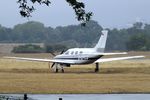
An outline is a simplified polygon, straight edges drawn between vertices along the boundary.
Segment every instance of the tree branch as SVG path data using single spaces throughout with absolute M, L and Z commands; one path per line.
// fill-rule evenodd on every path
M 86 21 L 87 22 L 91 19 L 92 13 L 93 12 L 90 12 L 86 13 L 85 8 L 84 10 L 85 6 L 83 2 L 79 2 L 76 0 L 66 0 L 66 2 L 68 2 L 71 7 L 72 7 L 75 12 L 77 20 L 81 22 L 83 24 L 81 25 L 86 25 Z M 21 16 L 29 18 L 27 17 L 31 17 L 31 13 L 35 10 L 34 6 L 29 4 L 29 2 L 32 2 L 33 4 L 37 3 L 41 5 L 44 4 L 47 6 L 48 6 L 52 3 L 48 0 L 18 0 L 17 3 L 19 4 L 20 12 Z

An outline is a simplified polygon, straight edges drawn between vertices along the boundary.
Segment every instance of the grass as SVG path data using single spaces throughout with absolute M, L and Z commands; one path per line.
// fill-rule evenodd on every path
M 143 60 L 130 60 L 118 61 L 106 63 L 102 63 L 100 67 L 101 67 L 100 72 L 96 73 L 94 73 L 94 69 L 95 65 L 93 64 L 89 65 L 77 66 L 73 66 L 70 68 L 65 68 L 65 73 L 55 73 L 51 70 L 49 70 L 48 65 L 48 63 L 37 62 L 33 62 L 19 61 L 8 59 L 0 59 L 0 93 L 150 93 L 150 61 L 149 59 Z M 45 54 L 40 55 L 42 56 L 36 54 L 32 55 L 24 55 L 21 54 L 16 56 L 24 56 L 29 57 L 31 56 L 44 58 L 45 57 L 49 57 Z M 148 53 L 144 54 L 148 56 Z M 146 57 L 149 58 L 149 56 Z
M 26 73 L 0 73 L 0 83 L 1 81 L 0 88 L 0 92 L 3 93 L 149 93 L 150 91 L 150 85 L 149 87 L 150 81 L 150 75 L 145 75 L 141 74 L 135 75 L 137 74 L 56 74 L 52 73 L 48 74 L 42 74 L 36 73 L 38 74 Z

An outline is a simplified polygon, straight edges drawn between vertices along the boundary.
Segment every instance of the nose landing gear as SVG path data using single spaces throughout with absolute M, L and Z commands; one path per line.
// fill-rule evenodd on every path
M 59 72 L 60 69 L 63 74 L 64 72 L 64 70 L 63 66 L 59 65 L 61 64 L 56 64 L 55 67 L 55 73 L 57 73 Z

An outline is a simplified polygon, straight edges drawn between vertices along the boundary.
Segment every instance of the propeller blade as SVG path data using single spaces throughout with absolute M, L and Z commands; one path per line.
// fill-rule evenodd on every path
M 50 53 L 52 56 L 56 56 L 54 53 L 50 52 Z
M 54 67 L 55 63 L 53 63 L 51 67 L 52 69 Z
M 64 52 L 64 50 L 62 50 L 60 54 L 63 54 Z

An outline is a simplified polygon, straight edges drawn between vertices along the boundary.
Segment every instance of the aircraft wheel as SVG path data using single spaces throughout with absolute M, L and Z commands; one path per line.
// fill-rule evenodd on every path
M 55 72 L 58 73 L 58 69 L 57 68 Z
M 95 72 L 98 72 L 99 71 L 96 67 L 95 70 Z
M 62 73 L 64 73 L 64 69 L 62 69 Z

